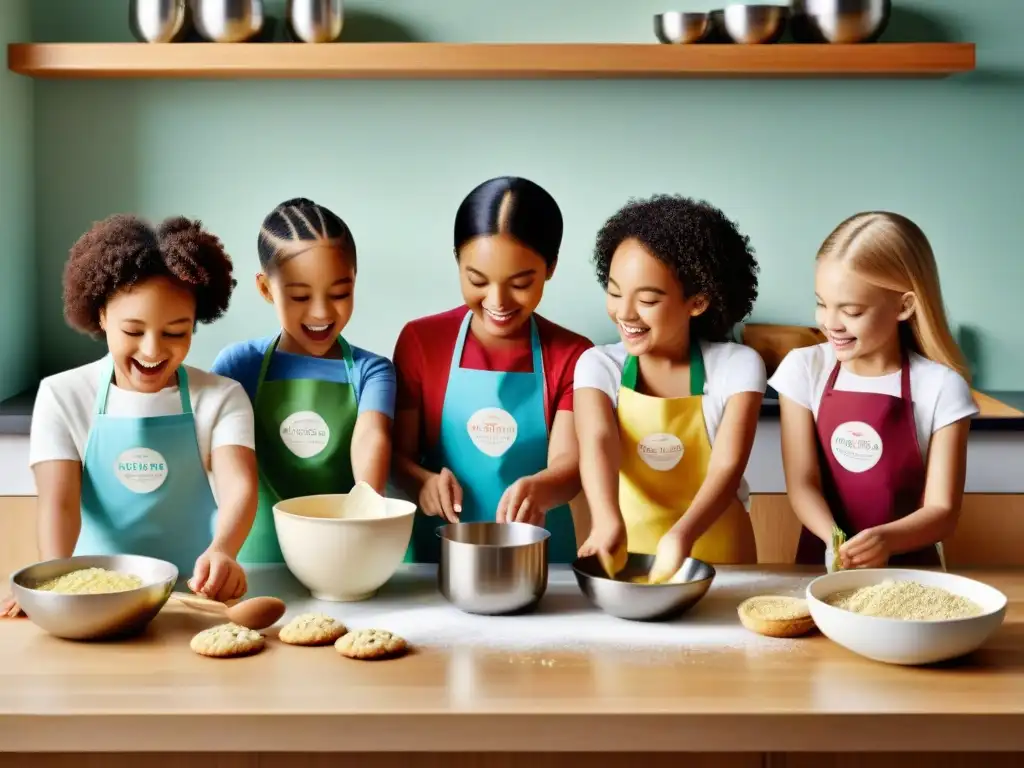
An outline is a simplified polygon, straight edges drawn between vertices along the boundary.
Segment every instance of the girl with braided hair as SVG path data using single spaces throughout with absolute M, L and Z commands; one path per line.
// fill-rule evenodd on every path
M 259 476 L 259 505 L 253 529 L 239 556 L 246 563 L 284 562 L 272 516 L 272 506 L 281 500 L 305 495 L 347 493 L 359 482 L 367 483 L 379 493 L 384 493 L 391 459 L 391 422 L 394 414 L 395 374 L 390 360 L 352 345 L 341 335 L 353 313 L 357 263 L 355 242 L 347 223 L 327 208 L 303 197 L 279 203 L 265 218 L 256 243 L 261 267 L 256 283 L 260 294 L 276 311 L 281 330 L 269 336 L 235 344 L 220 352 L 212 369 L 239 382 L 252 400 L 255 416 L 255 437 Z
M 198 222 L 175 216 L 154 227 L 135 216 L 115 215 L 95 224 L 73 245 L 64 273 L 64 312 L 74 329 L 106 340 L 107 352 L 101 359 L 43 379 L 34 406 L 30 439 L 30 462 L 38 489 L 39 547 L 42 561 L 78 555 L 137 554 L 170 561 L 193 590 L 220 601 L 241 597 L 247 590 L 246 574 L 235 559 L 252 525 L 256 507 L 256 466 L 251 405 L 238 383 L 184 364 L 197 323 L 210 324 L 224 313 L 235 285 L 231 262 L 219 240 Z M 0 604 L 0 615 L 15 615 L 19 610 L 10 598 Z

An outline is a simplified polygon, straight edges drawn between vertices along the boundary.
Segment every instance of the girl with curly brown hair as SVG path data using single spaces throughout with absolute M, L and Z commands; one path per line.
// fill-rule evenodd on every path
M 576 421 L 581 457 L 580 474 L 593 519 L 592 533 L 581 549 L 582 556 L 596 554 L 610 571 L 622 568 L 626 552 L 656 555 L 649 579 L 656 582 L 673 576 L 688 556 L 718 564 L 756 563 L 755 537 L 746 507 L 748 490 L 743 476 L 752 446 L 766 383 L 765 365 L 755 350 L 728 340 L 734 326 L 750 313 L 757 295 L 757 263 L 748 240 L 720 210 L 706 203 L 679 196 L 659 196 L 629 203 L 607 221 L 597 237 L 595 260 L 599 280 L 605 289 L 608 314 L 622 341 L 585 351 L 575 368 Z
M 251 526 L 257 504 L 252 408 L 242 388 L 234 381 L 184 365 L 197 323 L 211 323 L 225 313 L 234 285 L 231 262 L 218 239 L 195 222 L 181 217 L 167 219 L 156 229 L 134 216 L 116 215 L 96 224 L 73 245 L 64 273 L 64 314 L 72 328 L 106 340 L 107 354 L 99 360 L 46 378 L 40 384 L 32 418 L 30 460 L 39 492 L 39 548 L 43 560 L 90 554 L 141 554 L 172 562 L 194 591 L 218 600 L 238 598 L 247 591 L 246 575 L 235 558 Z M 19 612 L 10 599 L 0 606 L 0 615 Z

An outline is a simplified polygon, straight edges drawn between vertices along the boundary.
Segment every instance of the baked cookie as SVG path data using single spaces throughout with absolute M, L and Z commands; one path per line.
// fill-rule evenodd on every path
M 783 638 L 795 637 L 808 633 L 815 626 L 806 601 L 801 598 L 785 596 L 756 596 L 743 601 L 738 608 L 739 617 L 742 625 L 751 631 L 770 637 Z
M 332 617 L 321 613 L 304 613 L 296 616 L 279 631 L 279 639 L 284 643 L 303 646 L 319 646 L 334 643 L 348 631 L 343 624 Z
M 230 658 L 251 655 L 263 650 L 265 643 L 263 635 L 258 632 L 233 623 L 227 623 L 208 628 L 195 635 L 190 642 L 191 649 L 196 653 L 203 656 L 215 658 Z
M 399 655 L 406 650 L 407 644 L 404 639 L 385 630 L 373 629 L 362 629 L 349 632 L 337 640 L 335 647 L 340 654 L 348 658 L 364 660 L 382 659 Z

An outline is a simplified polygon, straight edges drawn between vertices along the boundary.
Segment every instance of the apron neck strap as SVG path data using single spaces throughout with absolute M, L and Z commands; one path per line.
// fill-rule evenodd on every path
M 278 346 L 282 335 L 279 333 L 267 348 L 263 356 L 256 386 L 258 390 L 263 383 L 267 374 L 272 357 Z M 336 339 L 341 348 L 344 363 L 350 375 L 348 380 L 352 382 L 351 372 L 354 366 L 353 358 L 350 345 L 340 334 Z
M 114 378 L 114 366 L 112 357 L 108 356 L 102 368 L 95 407 L 95 414 L 103 416 L 106 412 L 106 406 L 110 387 Z M 177 380 L 179 391 L 179 398 L 183 414 L 192 414 L 192 408 L 189 387 L 188 375 L 184 365 L 180 365 L 177 371 Z
M 703 395 L 706 381 L 706 372 L 699 341 L 695 339 L 690 343 L 690 396 L 698 396 Z M 626 358 L 622 373 L 621 385 L 631 390 L 636 390 L 636 384 L 638 376 L 638 358 L 631 355 Z
M 910 370 L 910 364 L 909 355 L 905 350 L 902 352 L 901 369 L 901 399 L 908 401 L 912 400 Z M 838 359 L 826 382 L 824 393 L 828 393 L 833 391 L 837 381 L 841 368 L 841 364 Z
M 529 319 L 531 335 L 531 349 L 533 365 L 532 369 L 533 373 L 542 375 L 542 381 L 544 369 L 542 347 L 540 340 L 538 328 L 535 317 L 531 315 Z M 453 367 L 460 369 L 466 340 L 470 331 L 470 326 L 473 315 L 472 311 L 467 311 L 459 330 L 453 355 Z

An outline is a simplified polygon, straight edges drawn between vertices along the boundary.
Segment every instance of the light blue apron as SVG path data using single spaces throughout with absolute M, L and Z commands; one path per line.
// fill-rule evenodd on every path
M 83 465 L 81 501 L 82 525 L 74 555 L 137 554 L 166 560 L 178 567 L 180 580 L 191 578 L 197 558 L 207 549 L 213 537 L 216 504 L 199 451 L 186 371 L 182 365 L 177 372 L 182 414 L 148 417 L 119 417 L 106 415 L 106 403 L 113 374 L 113 362 L 106 362 L 96 400 L 94 422 L 88 437 Z
M 532 372 L 498 372 L 462 368 L 461 361 L 473 313 L 467 313 L 460 329 L 451 363 L 441 419 L 440 436 L 436 448 L 425 462 L 426 469 L 436 472 L 447 466 L 464 490 L 460 522 L 494 521 L 500 500 L 506 489 L 520 478 L 532 475 L 546 468 L 548 455 L 548 433 L 545 417 L 545 382 L 542 350 L 535 319 L 531 317 Z M 566 564 L 576 559 L 577 547 L 571 511 L 567 504 L 547 512 L 545 527 L 551 534 L 549 541 L 549 561 Z M 417 513 L 407 561 L 438 563 L 440 549 L 436 529 L 447 522 L 442 518 Z

